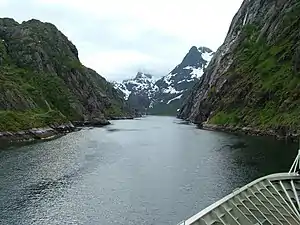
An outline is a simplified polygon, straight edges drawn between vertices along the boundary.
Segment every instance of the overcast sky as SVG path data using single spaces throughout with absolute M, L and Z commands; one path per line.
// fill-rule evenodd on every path
M 11 17 L 20 22 L 33 18 L 46 22 L 50 22 L 54 24 L 77 46 L 81 62 L 85 65 L 94 69 L 109 80 L 120 80 L 132 77 L 139 71 L 151 73 L 156 76 L 166 75 L 179 63 L 192 46 L 205 46 L 215 50 L 222 44 L 234 15 L 240 7 L 242 0 L 82 0 L 0 0 L 1 17 Z

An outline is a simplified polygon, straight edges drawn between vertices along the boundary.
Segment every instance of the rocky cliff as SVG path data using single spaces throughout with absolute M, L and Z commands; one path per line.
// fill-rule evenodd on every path
M 296 0 L 245 0 L 233 20 L 226 38 L 222 46 L 218 49 L 207 70 L 193 90 L 179 113 L 179 117 L 198 123 L 215 124 L 230 129 L 261 130 L 280 135 L 294 135 L 298 132 L 300 120 L 300 32 L 300 2 Z
M 88 121 L 100 124 L 108 122 L 105 120 L 111 116 L 117 116 L 126 115 L 128 109 L 122 98 L 109 82 L 94 71 L 81 64 L 78 57 L 78 52 L 75 46 L 53 25 L 49 23 L 44 23 L 37 20 L 31 20 L 20 24 L 12 19 L 4 18 L 0 20 L 0 131 L 14 131 L 47 126 L 51 124 L 60 124 L 69 121 Z

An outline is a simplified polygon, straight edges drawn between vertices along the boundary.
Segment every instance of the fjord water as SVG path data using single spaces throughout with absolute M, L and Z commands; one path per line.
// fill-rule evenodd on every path
M 297 145 L 274 140 L 269 138 L 249 137 L 201 130 L 192 125 L 188 125 L 177 119 L 170 117 L 157 117 L 153 116 L 135 120 L 113 121 L 112 125 L 103 128 L 85 129 L 54 140 L 22 146 L 12 146 L 0 149 L 0 224 L 98 224 L 102 225 L 119 224 L 175 224 L 197 212 L 237 188 L 261 176 L 276 172 L 286 172 L 292 163 L 297 151 Z

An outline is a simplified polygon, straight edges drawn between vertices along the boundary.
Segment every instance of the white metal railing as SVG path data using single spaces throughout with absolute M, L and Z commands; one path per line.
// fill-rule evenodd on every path
M 257 209 L 257 211 L 272 224 L 269 220 L 275 220 L 281 224 L 283 219 L 286 224 L 300 224 L 300 201 L 299 197 L 300 181 L 300 146 L 298 153 L 288 173 L 282 173 L 269 175 L 258 179 L 234 191 L 230 194 L 201 211 L 195 215 L 179 223 L 178 225 L 210 224 L 212 224 L 219 221 L 222 224 L 227 224 L 224 219 L 226 215 L 228 219 L 234 219 L 236 224 L 249 224 L 251 218 L 249 217 L 250 213 L 256 221 L 262 224 L 261 219 L 254 217 L 255 211 L 251 212 L 251 206 L 248 210 L 244 202 L 247 202 Z M 231 208 L 238 206 L 238 204 L 242 205 L 249 211 L 248 215 L 237 208 L 236 211 L 237 215 L 232 217 L 233 213 L 234 213 Z M 273 205 L 274 202 L 278 204 L 284 212 L 284 214 L 277 208 L 276 204 Z M 235 205 L 235 203 L 240 197 L 245 199 L 243 199 Z M 263 207 L 266 211 L 260 211 L 257 207 Z M 275 209 L 272 212 L 268 207 Z
M 300 157 L 300 150 L 299 148 L 298 154 L 295 159 L 289 171 L 289 173 L 297 173 L 300 169 L 300 159 L 299 161 Z

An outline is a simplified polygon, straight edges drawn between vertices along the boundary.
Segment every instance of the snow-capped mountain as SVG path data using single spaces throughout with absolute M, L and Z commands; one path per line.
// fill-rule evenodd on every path
M 203 74 L 205 69 L 208 65 L 210 61 L 214 54 L 212 50 L 206 47 L 198 47 L 193 46 L 186 55 L 180 64 L 175 67 L 169 74 L 163 77 L 156 82 L 156 84 L 159 88 L 159 92 L 156 94 L 152 104 L 150 106 L 150 112 L 156 114 L 176 114 L 177 110 L 187 96 L 192 87 L 199 81 L 199 79 Z
M 117 90 L 118 89 L 124 93 L 124 98 L 128 101 L 131 106 L 143 112 L 147 110 L 152 100 L 159 89 L 156 85 L 155 83 L 156 81 L 152 75 L 143 73 L 142 72 L 138 72 L 136 76 L 132 79 L 129 79 L 125 80 L 121 83 L 113 82 L 114 86 Z
M 116 88 L 123 92 L 125 97 L 131 106 L 143 112 L 147 112 L 153 114 L 162 114 L 175 115 L 182 102 L 187 96 L 191 89 L 203 74 L 206 68 L 214 54 L 212 50 L 206 47 L 198 47 L 193 46 L 183 59 L 181 63 L 174 68 L 168 75 L 164 76 L 158 80 L 155 80 L 150 74 L 138 73 L 134 79 L 125 80 L 121 83 L 114 83 L 115 88 Z

